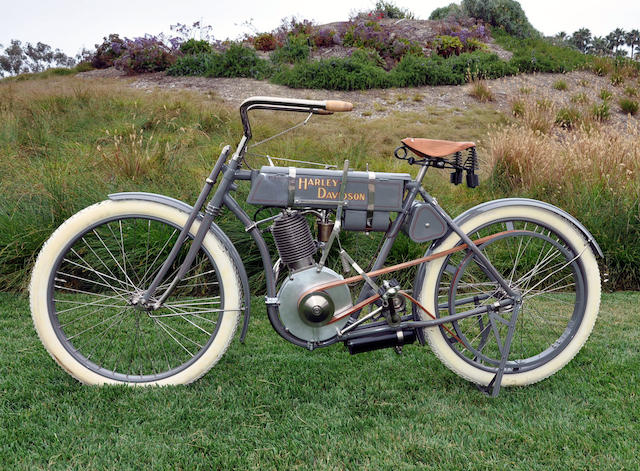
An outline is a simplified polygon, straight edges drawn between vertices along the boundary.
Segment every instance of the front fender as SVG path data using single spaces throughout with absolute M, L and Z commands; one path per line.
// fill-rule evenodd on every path
M 236 265 L 241 282 L 243 291 L 244 303 L 244 320 L 240 340 L 243 343 L 246 336 L 250 317 L 250 298 L 249 283 L 245 268 L 241 258 L 237 250 L 232 242 L 219 226 L 213 222 L 209 230 L 219 238 L 228 250 L 231 257 Z M 149 201 L 167 205 L 184 212 L 188 214 L 192 212 L 193 207 L 186 203 L 168 196 L 158 194 L 143 192 L 123 192 L 119 193 L 108 194 L 108 198 L 115 201 L 124 200 L 138 200 Z

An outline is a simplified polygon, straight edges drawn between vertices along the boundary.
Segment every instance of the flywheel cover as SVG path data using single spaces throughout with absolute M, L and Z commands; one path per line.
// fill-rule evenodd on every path
M 291 334 L 306 341 L 324 341 L 336 335 L 337 329 L 341 329 L 348 321 L 348 316 L 334 323 L 327 325 L 314 326 L 304 321 L 298 310 L 298 302 L 302 294 L 307 291 L 312 290 L 314 286 L 318 286 L 329 282 L 343 279 L 343 277 L 327 267 L 318 272 L 316 266 L 312 266 L 303 270 L 291 274 L 283 283 L 278 294 L 279 302 L 279 316 L 283 324 Z M 329 294 L 334 304 L 336 314 L 352 306 L 351 294 L 347 285 L 341 285 L 324 291 Z

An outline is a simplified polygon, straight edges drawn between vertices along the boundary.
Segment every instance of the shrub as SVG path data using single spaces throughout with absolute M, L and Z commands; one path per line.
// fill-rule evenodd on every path
M 529 22 L 522 8 L 518 2 L 514 0 L 462 0 L 462 10 L 469 16 L 480 19 L 493 26 L 504 29 L 508 33 L 523 38 L 541 36 Z
M 626 114 L 635 115 L 638 111 L 639 106 L 637 101 L 632 100 L 627 98 L 621 98 L 618 103 L 622 112 Z
M 114 61 L 114 65 L 128 73 L 141 73 L 161 71 L 165 70 L 175 62 L 175 57 L 172 50 L 156 37 L 150 36 L 132 39 L 127 39 L 125 51 L 119 58 Z
M 289 35 L 284 45 L 273 52 L 270 59 L 276 64 L 285 63 L 294 63 L 304 61 L 308 59 L 310 54 L 310 47 L 308 41 L 308 36 L 301 34 L 295 36 Z
M 567 90 L 568 87 L 566 81 L 562 80 L 557 80 L 553 83 L 552 87 L 556 90 L 563 91 Z
M 595 74 L 599 76 L 605 76 L 609 74 L 613 69 L 613 63 L 610 58 L 600 57 L 597 56 L 592 58 L 589 65 L 589 69 Z
M 307 19 L 299 20 L 294 16 L 288 18 L 286 17 L 282 19 L 280 25 L 273 33 L 278 45 L 284 45 L 289 36 L 297 36 L 301 35 L 310 36 L 313 32 L 313 23 Z
M 378 0 L 376 3 L 374 11 L 374 16 L 382 18 L 401 19 L 405 18 L 410 19 L 414 19 L 415 15 L 408 10 L 399 7 L 390 1 Z
M 167 74 L 173 76 L 202 76 L 207 75 L 207 71 L 217 68 L 219 54 L 211 53 L 213 54 L 201 54 L 187 55 L 177 58 L 176 62 L 167 70 Z
M 312 34 L 311 38 L 316 47 L 329 47 L 334 45 L 335 43 L 334 39 L 336 35 L 336 31 L 332 29 L 327 28 L 323 28 Z
M 96 51 L 91 60 L 91 64 L 94 68 L 101 69 L 111 67 L 114 65 L 114 61 L 118 58 L 125 52 L 126 48 L 125 40 L 121 39 L 118 34 L 111 34 L 107 37 L 103 37 L 103 44 L 96 44 Z
M 458 55 L 463 52 L 464 47 L 460 39 L 457 37 L 446 35 L 440 35 L 432 42 L 431 46 L 438 55 L 446 58 L 454 55 Z
M 431 20 L 442 20 L 451 17 L 459 17 L 464 15 L 459 5 L 455 3 L 452 3 L 445 7 L 437 8 L 433 10 L 428 19 Z
M 514 100 L 511 105 L 512 113 L 514 116 L 519 117 L 523 116 L 525 112 L 525 105 L 524 101 L 520 100 Z
M 92 62 L 88 62 L 82 61 L 84 62 L 79 62 L 74 68 L 76 72 L 86 72 L 92 70 L 94 70 L 94 68 L 91 63 Z
M 272 78 L 273 82 L 295 88 L 320 88 L 334 90 L 354 90 L 374 88 L 383 88 L 391 85 L 388 74 L 369 59 L 365 53 L 355 54 L 362 51 L 356 51 L 351 57 L 340 59 L 328 59 L 306 62 L 300 62 L 291 67 L 281 67 Z
M 196 40 L 192 38 L 180 44 L 180 50 L 183 54 L 187 55 L 192 54 L 199 54 L 208 53 L 212 52 L 212 48 L 208 41 L 204 40 Z
M 567 129 L 571 129 L 575 127 L 579 124 L 582 119 L 582 116 L 580 112 L 574 108 L 561 108 L 556 115 L 555 123 L 563 128 Z
M 483 51 L 488 51 L 488 46 L 484 43 L 477 39 L 473 38 L 470 38 L 466 41 L 465 46 L 465 50 L 469 52 L 478 51 L 476 50 Z
M 613 72 L 610 78 L 610 81 L 613 86 L 618 86 L 623 84 L 624 82 L 624 77 L 621 73 L 617 72 Z
M 613 93 L 606 89 L 601 89 L 599 96 L 603 101 L 606 101 L 613 97 Z
M 564 73 L 585 67 L 590 59 L 585 55 L 570 47 L 560 46 L 555 45 L 550 42 L 540 38 L 521 39 L 511 36 L 499 31 L 493 30 L 492 34 L 497 43 L 514 54 L 509 62 L 522 73 L 544 72 L 549 73 Z
M 271 74 L 269 63 L 258 56 L 255 50 L 235 43 L 232 43 L 227 50 L 221 53 L 201 54 L 180 57 L 173 66 L 166 72 L 170 75 L 200 75 L 212 77 L 246 77 L 258 79 L 263 79 L 267 77 Z
M 581 92 L 574 95 L 569 100 L 573 103 L 581 104 L 585 104 L 589 103 L 589 99 L 586 93 L 582 92 Z
M 277 48 L 277 42 L 275 36 L 271 33 L 263 33 L 256 36 L 253 40 L 253 45 L 256 50 L 265 51 L 271 51 Z
M 473 97 L 482 102 L 489 102 L 494 100 L 494 96 L 493 94 L 484 81 L 478 80 L 474 80 L 471 84 L 471 88 L 468 94 Z
M 591 110 L 591 115 L 592 113 L 593 118 L 600 122 L 608 120 L 610 116 L 610 108 L 607 101 L 604 101 L 600 104 L 594 104 Z

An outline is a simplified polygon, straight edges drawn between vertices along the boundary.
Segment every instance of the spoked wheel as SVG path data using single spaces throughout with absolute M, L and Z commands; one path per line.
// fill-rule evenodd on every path
M 583 345 L 592 329 L 598 310 L 600 295 L 599 271 L 591 247 L 569 222 L 540 207 L 500 207 L 476 217 L 463 226 L 472 239 L 502 233 L 479 247 L 514 290 L 522 295 L 523 301 L 519 314 L 503 378 L 502 385 L 525 385 L 541 380 L 557 371 L 570 361 Z M 425 333 L 434 351 L 447 366 L 465 378 L 486 385 L 496 373 L 501 357 L 513 308 L 508 307 L 452 322 L 437 328 L 425 329 Z M 427 270 L 422 295 L 425 306 L 431 306 L 438 317 L 461 313 L 483 306 L 494 305 L 508 296 L 470 251 L 461 251 L 441 259 Z M 444 250 L 459 243 L 457 236 L 450 236 L 436 251 Z
M 193 234 L 187 238 L 165 281 L 147 306 L 141 305 L 142 296 L 174 246 L 187 215 L 175 209 L 156 203 L 133 201 L 108 201 L 88 208 L 74 216 L 62 225 L 45 245 L 34 268 L 31 290 L 32 316 L 40 337 L 54 359 L 73 376 L 86 383 L 122 382 L 132 384 L 178 384 L 191 382 L 204 374 L 222 355 L 230 343 L 238 321 L 241 297 L 235 267 L 224 244 L 209 232 L 191 268 L 162 306 L 154 309 L 153 304 L 169 285 L 191 245 Z M 195 223 L 192 233 L 199 227 Z

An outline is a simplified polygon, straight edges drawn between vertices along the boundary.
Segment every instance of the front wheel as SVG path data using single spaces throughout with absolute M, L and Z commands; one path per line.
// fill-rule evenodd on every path
M 235 265 L 224 242 L 209 231 L 192 266 L 160 309 L 143 308 L 138 301 L 166 259 L 188 217 L 186 213 L 163 204 L 147 201 L 127 200 L 102 202 L 84 209 L 62 224 L 45 244 L 34 266 L 30 289 L 30 301 L 34 325 L 44 345 L 56 362 L 79 381 L 89 384 L 122 383 L 137 385 L 187 384 L 204 375 L 220 358 L 229 346 L 237 326 L 242 303 L 241 288 Z M 199 227 L 196 220 L 165 281 L 158 289 L 157 298 L 166 289 L 185 256 Z
M 537 382 L 555 373 L 569 362 L 584 344 L 593 328 L 600 302 L 600 280 L 597 262 L 589 244 L 571 223 L 546 208 L 514 204 L 514 205 L 490 209 L 466 221 L 461 227 L 472 239 L 502 233 L 479 247 L 510 286 L 522 295 L 523 299 L 502 381 L 505 386 L 525 385 Z M 424 329 L 425 335 L 433 351 L 446 366 L 466 379 L 486 386 L 496 375 L 508 327 L 505 322 L 511 319 L 511 311 L 507 308 L 502 312 L 486 313 L 465 318 L 436 327 Z M 440 317 L 456 314 L 483 306 L 494 305 L 506 296 L 499 284 L 484 270 L 476 256 L 469 251 L 461 251 L 433 261 L 427 267 L 420 295 L 421 304 Z M 459 237 L 453 233 L 439 245 L 435 252 L 447 250 L 460 243 Z

